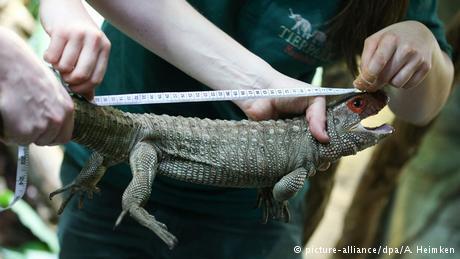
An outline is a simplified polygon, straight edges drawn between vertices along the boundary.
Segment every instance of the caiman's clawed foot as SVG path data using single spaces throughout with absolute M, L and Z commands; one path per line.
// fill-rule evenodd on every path
M 116 228 L 120 224 L 123 218 L 129 210 L 130 214 L 137 222 L 153 231 L 159 238 L 165 242 L 169 249 L 173 249 L 178 243 L 178 239 L 172 234 L 168 231 L 167 227 L 164 223 L 157 221 L 155 217 L 147 212 L 144 208 L 134 205 L 129 208 L 128 210 L 124 210 L 116 221 L 115 226 Z
M 79 204 L 78 206 L 80 210 L 83 206 L 83 202 L 85 194 L 85 192 L 88 199 L 92 199 L 94 193 L 99 193 L 100 191 L 99 187 L 93 186 L 85 186 L 81 184 L 78 184 L 74 182 L 63 187 L 51 193 L 50 192 L 49 198 L 51 199 L 56 195 L 64 192 L 68 190 L 69 190 L 69 196 L 65 197 L 59 209 L 58 210 L 58 214 L 61 214 L 68 203 L 75 194 L 79 193 Z
M 281 220 L 285 222 L 290 222 L 290 215 L 288 207 L 288 201 L 276 201 L 273 196 L 272 192 L 272 188 L 263 188 L 258 191 L 257 203 L 257 207 L 262 209 L 262 223 L 265 224 L 267 223 L 269 218 L 273 219 L 277 219 Z
M 51 193 L 48 198 L 52 199 L 56 195 L 65 191 L 70 190 L 69 194 L 63 201 L 58 211 L 58 214 L 61 214 L 68 203 L 75 194 L 79 192 L 79 208 L 81 209 L 83 206 L 83 201 L 85 193 L 89 199 L 93 199 L 93 193 L 99 193 L 100 189 L 96 185 L 102 177 L 106 171 L 106 167 L 104 163 L 104 159 L 98 152 L 93 152 L 79 174 L 73 182 Z

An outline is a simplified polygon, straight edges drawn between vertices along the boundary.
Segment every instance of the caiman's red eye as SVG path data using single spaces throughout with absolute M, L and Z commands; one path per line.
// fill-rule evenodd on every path
M 349 101 L 348 101 L 347 105 L 350 109 L 352 111 L 355 113 L 359 113 L 363 112 L 364 109 L 366 105 L 366 101 L 362 98 L 360 97 L 358 97 L 353 99 Z

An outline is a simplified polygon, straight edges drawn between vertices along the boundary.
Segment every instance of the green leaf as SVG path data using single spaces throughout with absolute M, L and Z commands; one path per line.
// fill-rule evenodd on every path
M 19 219 L 24 226 L 30 229 L 33 234 L 39 239 L 47 245 L 51 251 L 57 253 L 59 250 L 59 246 L 56 233 L 47 226 L 37 213 L 23 200 L 18 200 L 15 204 L 11 209 L 12 211 L 16 213 Z M 7 206 L 15 194 L 9 190 L 6 190 L 2 193 L 0 193 L 0 204 L 3 208 Z
M 39 216 L 26 202 L 22 200 L 18 200 L 16 204 L 12 207 L 12 211 L 13 211 L 18 215 L 19 219 L 23 225 L 30 229 L 32 233 L 42 241 L 47 244 L 52 252 L 59 252 L 59 247 L 57 237 L 54 231 L 51 230 L 43 221 Z
M 25 255 L 22 253 L 18 251 L 12 250 L 5 248 L 0 247 L 0 258 L 11 259 L 26 259 Z
M 0 248 L 0 258 L 5 259 L 56 259 L 58 258 L 57 254 L 52 253 L 44 251 L 32 250 L 27 249 L 23 250 L 24 249 L 18 250 L 13 250 L 1 247 Z
M 10 201 L 13 197 L 14 193 L 8 190 L 4 190 L 4 192 L 0 193 L 0 206 L 4 207 L 8 206 Z
M 30 0 L 29 2 L 28 0 L 27 8 L 34 18 L 37 19 L 39 14 L 39 0 Z

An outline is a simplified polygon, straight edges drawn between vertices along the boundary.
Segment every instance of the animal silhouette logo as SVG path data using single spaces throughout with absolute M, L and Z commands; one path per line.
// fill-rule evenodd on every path
M 295 22 L 294 26 L 292 26 L 291 30 L 296 32 L 298 34 L 307 39 L 309 39 L 312 35 L 312 27 L 311 23 L 307 20 L 305 19 L 299 14 L 294 13 L 292 9 L 290 7 L 289 9 L 289 18 L 294 20 Z

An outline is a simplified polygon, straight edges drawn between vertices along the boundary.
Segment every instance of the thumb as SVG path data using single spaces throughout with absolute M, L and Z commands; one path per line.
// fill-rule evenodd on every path
M 306 115 L 307 122 L 309 123 L 309 129 L 312 134 L 319 142 L 324 143 L 329 143 L 330 139 L 326 131 L 326 104 L 325 97 L 316 97 L 312 99 L 312 100 L 307 110 Z

